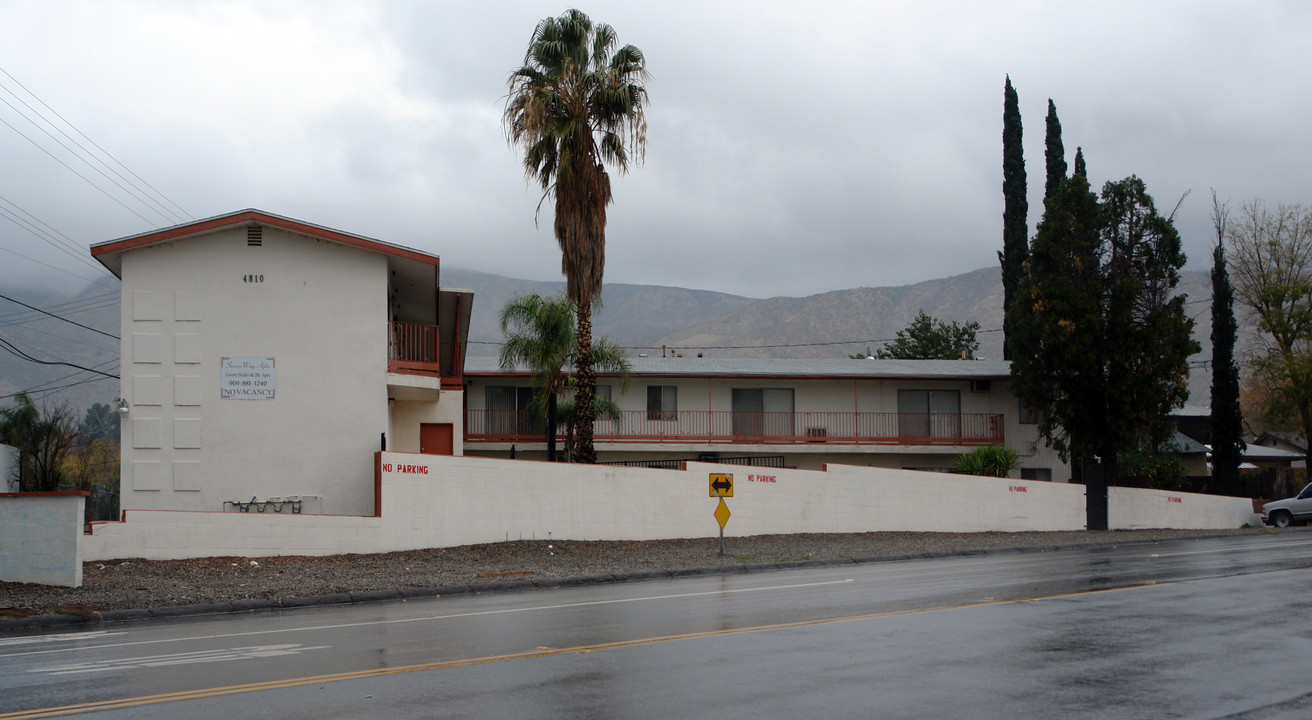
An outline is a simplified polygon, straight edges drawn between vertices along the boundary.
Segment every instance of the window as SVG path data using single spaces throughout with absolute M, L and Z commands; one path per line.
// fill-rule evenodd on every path
M 903 438 L 944 438 L 961 437 L 960 411 L 960 390 L 921 390 L 909 389 L 898 391 L 899 435 Z
M 664 420 L 671 421 L 677 418 L 677 395 L 675 386 L 647 386 L 647 420 Z
M 733 434 L 737 436 L 760 437 L 764 436 L 787 437 L 794 435 L 794 390 L 790 388 L 736 388 L 732 390 Z
M 485 400 L 487 432 L 491 434 L 513 434 L 524 433 L 537 434 L 542 432 L 540 425 L 527 411 L 535 391 L 533 387 L 498 386 L 486 386 L 485 391 Z
M 1051 482 L 1052 476 L 1050 468 L 1021 468 L 1021 478 L 1027 480 Z
M 594 396 L 608 401 L 612 400 L 612 386 L 608 385 L 595 385 L 594 390 Z

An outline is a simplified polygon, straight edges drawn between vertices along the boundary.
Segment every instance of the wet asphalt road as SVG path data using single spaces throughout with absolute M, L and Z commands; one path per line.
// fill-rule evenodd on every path
M 1312 598 L 1312 531 L 1052 552 L 1015 553 L 698 578 L 113 626 L 95 632 L 0 639 L 0 718 L 53 716 L 81 712 L 105 718 L 557 717 L 562 718 L 774 717 L 1145 718 L 1312 718 Z

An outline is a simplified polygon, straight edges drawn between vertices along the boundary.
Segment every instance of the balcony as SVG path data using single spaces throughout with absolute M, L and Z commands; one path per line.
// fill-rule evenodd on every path
M 393 370 L 436 374 L 440 374 L 439 353 L 439 329 L 437 325 L 408 322 L 393 321 L 389 323 L 388 348 L 388 369 Z
M 1004 417 L 1000 414 L 946 414 L 835 412 L 784 412 L 778 413 L 715 411 L 623 411 L 619 419 L 598 419 L 594 426 L 594 441 L 602 443 L 802 444 L 855 444 L 976 446 L 1004 442 Z M 541 423 L 518 411 L 466 410 L 465 436 L 466 442 L 545 442 Z

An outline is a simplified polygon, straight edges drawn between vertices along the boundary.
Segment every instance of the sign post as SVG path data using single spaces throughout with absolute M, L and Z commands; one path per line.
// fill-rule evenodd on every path
M 730 512 L 724 500 L 725 497 L 733 497 L 733 475 L 729 473 L 711 473 L 709 479 L 710 498 L 720 498 L 714 516 L 720 525 L 719 546 L 719 554 L 724 556 L 724 528 L 730 516 Z

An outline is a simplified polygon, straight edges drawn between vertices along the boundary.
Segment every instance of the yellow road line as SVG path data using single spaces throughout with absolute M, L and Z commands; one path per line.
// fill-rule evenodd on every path
M 1097 590 L 1076 591 L 1002 600 L 987 599 L 960 604 L 796 621 L 791 622 L 608 642 L 554 649 L 542 648 L 523 652 L 395 667 L 365 670 L 144 696 L 28 710 L 0 714 L 0 720 L 22 720 L 52 717 L 74 713 L 120 709 L 167 702 L 201 699 L 228 695 L 418 672 L 449 669 L 518 660 L 541 658 L 570 654 L 585 654 L 597 651 L 695 639 L 800 628 L 986 606 L 1065 598 L 1176 584 L 1149 582 L 1141 584 Z

